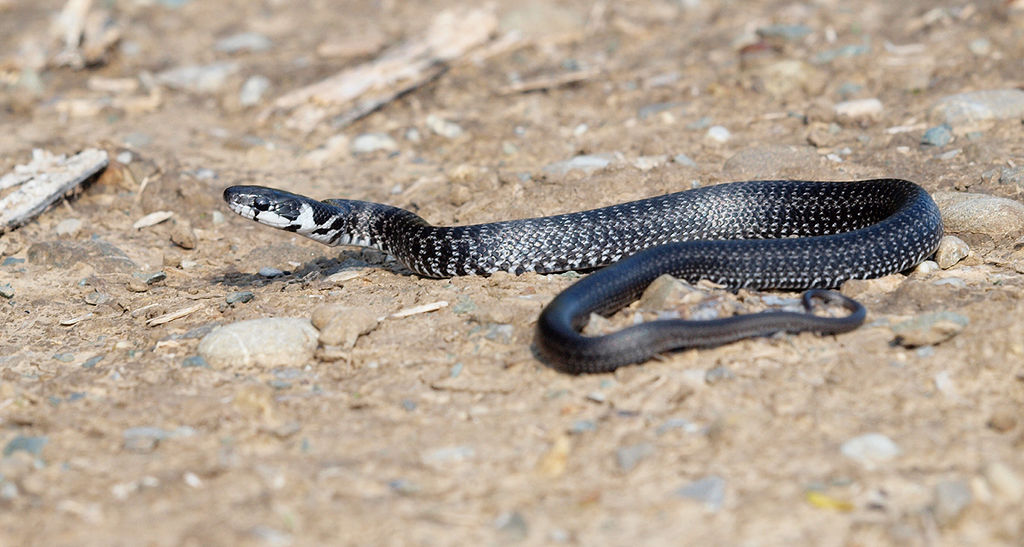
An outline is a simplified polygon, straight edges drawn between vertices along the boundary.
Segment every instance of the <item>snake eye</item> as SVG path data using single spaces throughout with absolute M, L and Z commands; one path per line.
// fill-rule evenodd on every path
M 264 196 L 257 196 L 253 202 L 253 206 L 256 210 L 261 211 L 266 211 L 270 209 L 272 202 L 268 197 Z

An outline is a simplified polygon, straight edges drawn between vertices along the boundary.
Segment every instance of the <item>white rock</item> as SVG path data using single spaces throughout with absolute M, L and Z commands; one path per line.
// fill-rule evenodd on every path
M 841 454 L 855 461 L 867 469 L 874 469 L 878 464 L 892 459 L 900 454 L 900 448 L 888 437 L 879 433 L 868 433 L 848 440 L 841 445 Z
M 719 125 L 715 125 L 708 128 L 707 137 L 711 140 L 715 142 L 723 143 L 727 141 L 731 138 L 731 132 L 726 127 Z
M 385 151 L 389 152 L 398 150 L 398 146 L 396 141 L 386 134 L 380 133 L 366 133 L 358 136 L 351 142 L 350 151 L 354 154 L 366 154 L 381 151 Z
M 270 80 L 263 76 L 258 75 L 248 78 L 244 83 L 240 92 L 240 104 L 243 106 L 253 106 L 259 103 L 270 86 Z
M 457 124 L 434 114 L 427 116 L 425 123 L 428 128 L 436 134 L 449 139 L 453 139 L 457 138 L 463 134 L 463 129 Z
M 947 269 L 953 266 L 969 255 L 970 249 L 966 242 L 955 236 L 944 236 L 940 241 L 935 257 L 939 267 L 943 269 Z
M 844 118 L 854 120 L 872 120 L 877 118 L 883 111 L 883 104 L 876 98 L 868 98 L 841 102 L 834 105 L 834 109 L 836 116 L 841 119 Z
M 243 367 L 253 366 L 262 367 L 300 366 L 312 359 L 317 346 L 318 332 L 306 318 L 264 318 L 233 323 L 216 329 L 204 337 L 198 346 L 198 352 L 212 368 Z

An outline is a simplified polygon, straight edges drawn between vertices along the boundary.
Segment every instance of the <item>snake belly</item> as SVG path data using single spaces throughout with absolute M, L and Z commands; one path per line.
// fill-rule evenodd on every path
M 333 199 L 321 201 L 277 189 L 258 186 L 232 186 L 223 192 L 229 207 L 241 216 L 330 245 L 354 245 L 374 248 L 390 254 L 421 276 L 441 278 L 503 271 L 548 273 L 606 267 L 587 276 L 556 296 L 539 316 L 534 345 L 537 355 L 560 371 L 572 373 L 605 372 L 672 349 L 712 345 L 783 330 L 834 333 L 855 329 L 865 318 L 862 306 L 842 296 L 804 295 L 805 313 L 773 311 L 706 321 L 663 320 L 644 323 L 602 337 L 579 334 L 591 313 L 609 314 L 637 299 L 650 282 L 665 273 L 693 282 L 705 279 L 734 288 L 812 289 L 837 287 L 846 280 L 871 278 L 906 270 L 933 254 L 943 233 L 938 207 L 922 187 L 902 179 L 876 179 L 848 182 L 769 180 L 721 184 L 575 213 L 464 226 L 433 226 L 411 211 L 373 202 Z M 837 300 L 852 313 L 844 318 L 819 317 L 810 312 L 815 299 Z

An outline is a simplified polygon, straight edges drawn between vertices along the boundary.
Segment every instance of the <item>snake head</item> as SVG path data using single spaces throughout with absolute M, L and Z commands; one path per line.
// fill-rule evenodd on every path
M 231 210 L 244 217 L 273 227 L 290 231 L 299 231 L 313 221 L 309 204 L 309 198 L 279 190 L 258 186 L 233 186 L 224 190 L 224 198 Z

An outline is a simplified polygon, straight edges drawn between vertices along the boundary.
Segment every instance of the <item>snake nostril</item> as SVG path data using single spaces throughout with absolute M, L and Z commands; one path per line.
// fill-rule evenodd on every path
M 261 211 L 266 211 L 270 209 L 272 203 L 270 199 L 264 196 L 260 196 L 255 198 L 253 202 L 253 206 L 256 210 Z

